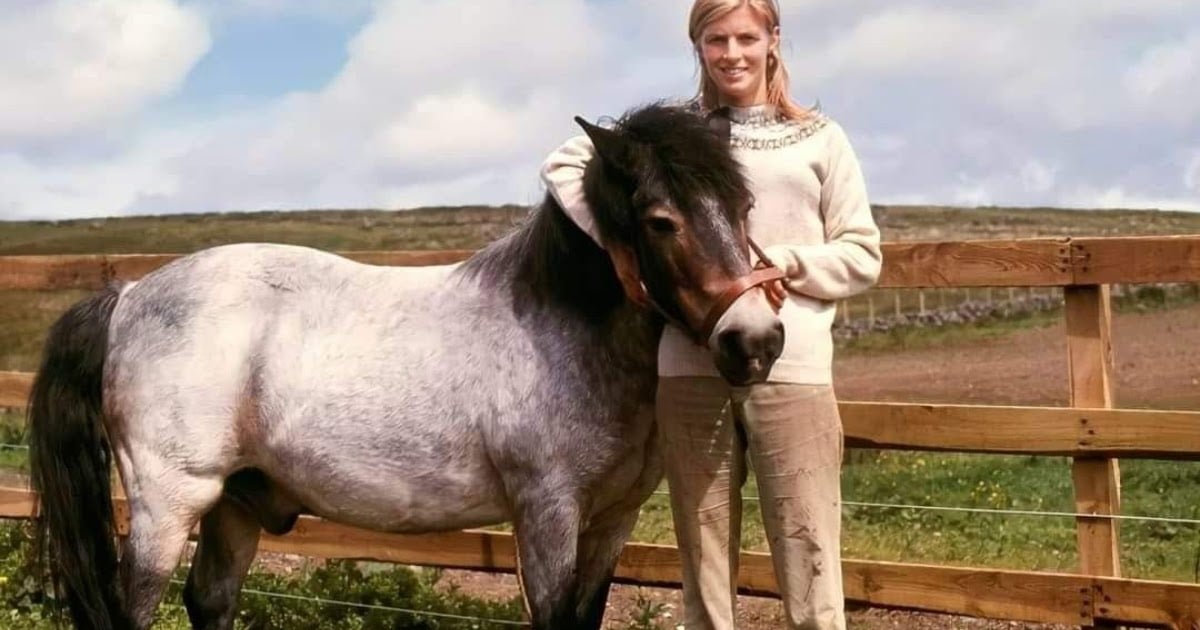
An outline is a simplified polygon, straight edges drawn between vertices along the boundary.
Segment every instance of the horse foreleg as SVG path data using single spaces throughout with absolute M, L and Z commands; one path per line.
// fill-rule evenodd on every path
M 608 514 L 601 520 L 593 521 L 581 535 L 579 541 L 579 561 L 578 568 L 579 582 L 578 601 L 581 605 L 580 622 L 577 626 L 580 630 L 599 630 L 602 624 L 612 576 L 624 544 L 629 537 L 637 521 L 639 511 L 635 508 Z
M 239 505 L 227 494 L 201 519 L 200 535 L 183 594 L 184 602 L 194 630 L 229 630 L 233 628 L 240 589 L 255 555 L 261 529 L 255 516 Z
M 577 586 L 577 548 L 580 518 L 580 507 L 576 499 L 563 497 L 560 493 L 547 490 L 543 492 L 532 491 L 528 493 L 541 495 L 526 502 L 519 511 L 515 522 L 520 580 L 535 630 L 555 630 L 578 627 Z

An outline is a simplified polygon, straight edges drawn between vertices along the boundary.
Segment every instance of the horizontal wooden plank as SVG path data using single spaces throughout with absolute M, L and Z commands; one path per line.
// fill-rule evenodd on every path
M 1017 621 L 1084 624 L 1103 618 L 1129 623 L 1154 623 L 1194 619 L 1200 608 L 1200 585 L 1103 578 L 1065 574 L 849 560 L 842 563 L 847 600 L 878 607 L 898 608 Z M 404 535 L 365 531 L 305 516 L 293 532 L 281 537 L 264 535 L 260 550 L 325 558 L 342 558 L 496 572 L 515 572 L 515 549 L 511 534 L 478 530 L 422 535 Z M 626 545 L 615 573 L 617 582 L 645 585 L 678 586 L 680 571 L 677 549 L 668 546 L 633 543 Z M 778 596 L 768 553 L 743 552 L 738 591 L 763 596 Z M 33 494 L 20 488 L 0 488 L 0 518 L 30 518 L 33 508 Z M 125 533 L 128 519 L 123 500 L 117 501 L 120 530 Z
M 1182 235 L 1178 236 L 1088 238 L 1075 238 L 1071 240 L 1075 261 L 1074 283 L 1079 284 L 1149 283 L 1172 282 L 1200 282 L 1200 235 Z
M 1096 618 L 1112 622 L 1176 628 L 1182 630 L 1197 630 L 1200 625 L 1200 585 L 1178 583 L 1098 577 L 1093 579 L 1094 587 L 1093 601 Z
M 99 289 L 112 279 L 135 280 L 182 255 L 176 254 L 123 254 L 119 255 L 54 255 L 0 256 L 0 290 L 9 289 L 56 290 L 69 289 Z M 472 255 L 471 250 L 413 250 L 409 251 L 352 251 L 339 253 L 347 258 L 369 264 L 399 266 L 424 266 L 456 263 Z
M 383 533 L 349 527 L 311 517 L 303 517 L 298 521 L 294 530 L 285 536 L 274 536 L 264 533 L 260 545 L 261 550 L 323 558 L 372 560 L 410 565 L 435 566 L 473 570 L 512 572 L 515 568 L 515 549 L 511 535 L 506 533 L 474 530 L 428 534 L 419 536 Z
M 1033 622 L 1087 625 L 1092 622 L 1089 578 L 1078 575 L 864 561 L 848 560 L 844 563 L 843 583 L 847 600 L 881 607 L 913 609 L 983 618 Z
M 878 285 L 882 288 L 1018 286 L 1066 286 L 1074 284 L 1132 283 L 1200 281 L 1200 235 L 925 242 L 895 242 L 883 244 L 884 268 Z M 124 254 L 120 255 L 76 255 L 0 256 L 0 289 L 96 289 L 112 278 L 135 279 L 179 256 L 174 254 Z M 464 260 L 472 254 L 472 250 L 353 251 L 339 252 L 343 256 L 370 264 L 404 266 L 448 264 Z
M 1200 412 L 1112 409 L 938 405 L 890 403 L 842 402 L 840 406 L 847 443 L 850 447 L 984 453 L 1168 459 L 1200 459 Z
M 29 391 L 32 384 L 33 374 L 20 372 L 6 371 L 0 371 L 0 407 L 21 408 L 26 407 Z
M 1200 412 L 1143 410 L 940 405 L 843 401 L 839 404 L 848 447 L 858 448 L 1070 456 L 1200 460 Z M 32 374 L 17 372 L 0 372 L 0 407 L 24 407 Z
M 879 288 L 1048 286 L 1060 286 L 1072 283 L 1068 243 L 1065 239 L 1026 239 L 985 241 L 890 243 L 883 246 L 884 267 L 878 284 Z

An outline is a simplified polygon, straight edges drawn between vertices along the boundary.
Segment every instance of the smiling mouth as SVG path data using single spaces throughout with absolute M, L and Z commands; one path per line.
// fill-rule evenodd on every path
M 748 72 L 748 68 L 721 68 L 721 73 L 725 76 L 734 79 L 739 78 L 743 76 Z

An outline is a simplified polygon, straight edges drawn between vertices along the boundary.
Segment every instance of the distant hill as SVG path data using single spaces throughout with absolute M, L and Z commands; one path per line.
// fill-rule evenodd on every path
M 263 241 L 302 244 L 329 250 L 475 249 L 509 231 L 526 216 L 527 208 L 515 206 L 421 207 L 409 210 L 318 210 L 199 214 L 60 221 L 0 222 L 0 254 L 131 253 L 187 252 L 230 242 Z M 880 205 L 873 208 L 886 241 L 987 239 L 1020 237 L 1200 234 L 1200 213 L 1135 210 L 1083 210 L 1044 208 L 970 208 Z

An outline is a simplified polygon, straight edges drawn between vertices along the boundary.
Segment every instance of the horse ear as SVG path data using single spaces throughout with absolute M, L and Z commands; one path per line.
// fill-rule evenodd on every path
M 719 136 L 724 141 L 729 142 L 731 137 L 731 122 L 729 116 L 730 111 L 727 105 L 713 110 L 705 116 L 706 122 L 711 130 Z
M 573 119 L 582 127 L 586 135 L 591 139 L 597 154 L 603 161 L 607 165 L 626 175 L 631 172 L 632 147 L 629 141 L 619 133 L 593 124 L 577 116 Z

